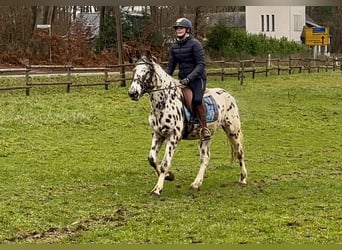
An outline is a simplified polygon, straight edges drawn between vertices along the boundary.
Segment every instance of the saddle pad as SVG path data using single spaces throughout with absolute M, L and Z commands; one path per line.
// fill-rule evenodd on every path
M 204 97 L 204 101 L 206 108 L 207 112 L 206 113 L 206 120 L 208 123 L 216 121 L 218 118 L 218 110 L 216 102 L 214 98 L 210 95 Z M 185 115 L 188 122 L 190 122 L 198 124 L 199 122 L 199 121 L 196 116 L 193 116 L 188 109 L 184 106 Z

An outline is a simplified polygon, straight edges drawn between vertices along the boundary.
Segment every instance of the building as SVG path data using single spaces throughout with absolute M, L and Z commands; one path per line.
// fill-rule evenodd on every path
M 269 37 L 279 39 L 283 37 L 287 38 L 290 41 L 301 42 L 301 34 L 306 22 L 305 6 L 246 6 L 246 32 L 254 34 L 264 34 Z

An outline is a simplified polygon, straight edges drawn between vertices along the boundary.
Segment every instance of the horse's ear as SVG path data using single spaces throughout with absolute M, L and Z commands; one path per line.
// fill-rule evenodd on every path
M 139 59 L 141 58 L 141 54 L 139 50 L 136 50 L 136 58 Z
M 153 61 L 153 57 L 151 51 L 150 50 L 146 50 L 146 57 L 151 61 Z
M 157 58 L 154 56 L 152 54 L 150 50 L 146 50 L 146 57 L 152 62 L 157 62 Z
M 157 57 L 153 56 L 152 55 L 152 60 L 153 62 L 157 62 L 158 61 Z

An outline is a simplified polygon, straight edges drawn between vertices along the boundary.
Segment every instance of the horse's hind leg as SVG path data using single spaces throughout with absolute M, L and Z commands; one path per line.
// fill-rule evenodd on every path
M 235 131 L 230 130 L 230 126 L 223 127 L 223 128 L 228 138 L 229 142 L 231 146 L 231 160 L 232 162 L 237 159 L 239 161 L 240 169 L 241 173 L 240 171 L 239 183 L 244 184 L 248 183 L 247 182 L 247 171 L 244 160 L 243 139 L 243 135 L 240 129 L 236 129 Z
M 199 171 L 195 179 L 191 185 L 190 186 L 191 189 L 198 190 L 202 184 L 207 167 L 209 163 L 210 157 L 210 146 L 211 140 L 208 140 L 204 141 L 200 140 L 199 142 L 199 146 L 200 158 L 201 163 Z

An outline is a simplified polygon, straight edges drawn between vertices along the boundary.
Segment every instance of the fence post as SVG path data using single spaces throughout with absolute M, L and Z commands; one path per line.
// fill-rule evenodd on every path
M 252 62 L 252 78 L 255 79 L 256 68 L 255 63 L 255 59 L 253 59 Z
M 289 65 L 289 74 L 291 74 L 291 66 L 290 68 L 291 64 L 291 60 L 289 58 L 288 63 L 289 61 L 288 67 Z
M 28 61 L 25 65 L 26 69 L 25 74 L 26 90 L 26 96 L 29 96 L 30 94 L 30 79 L 29 75 L 30 67 L 30 62 Z
M 105 89 L 108 90 L 109 86 L 108 77 L 108 73 L 109 69 L 106 65 L 105 68 L 105 73 L 104 71 L 105 75 Z
M 309 57 L 308 61 L 309 59 L 308 72 L 309 73 L 311 73 L 311 59 Z
M 329 66 L 329 60 L 327 57 L 326 60 L 325 70 L 327 73 Z
M 320 59 L 316 62 L 318 62 L 316 65 L 317 69 L 317 73 L 321 72 L 320 71 L 320 69 L 322 64 Z
M 71 77 L 71 70 L 72 66 L 70 62 L 68 62 L 67 69 L 67 82 L 68 80 L 67 89 L 67 93 L 71 93 L 70 92 L 72 82 Z
M 241 70 L 240 81 L 240 85 L 242 85 L 244 80 L 244 75 L 245 67 L 244 62 L 240 61 L 240 66 L 242 64 Z
M 120 66 L 120 71 L 121 85 L 119 86 L 124 87 L 126 86 L 125 75 L 125 66 L 123 65 Z
M 333 58 L 332 64 L 333 62 L 332 68 L 334 72 L 336 70 L 337 62 L 337 58 Z

